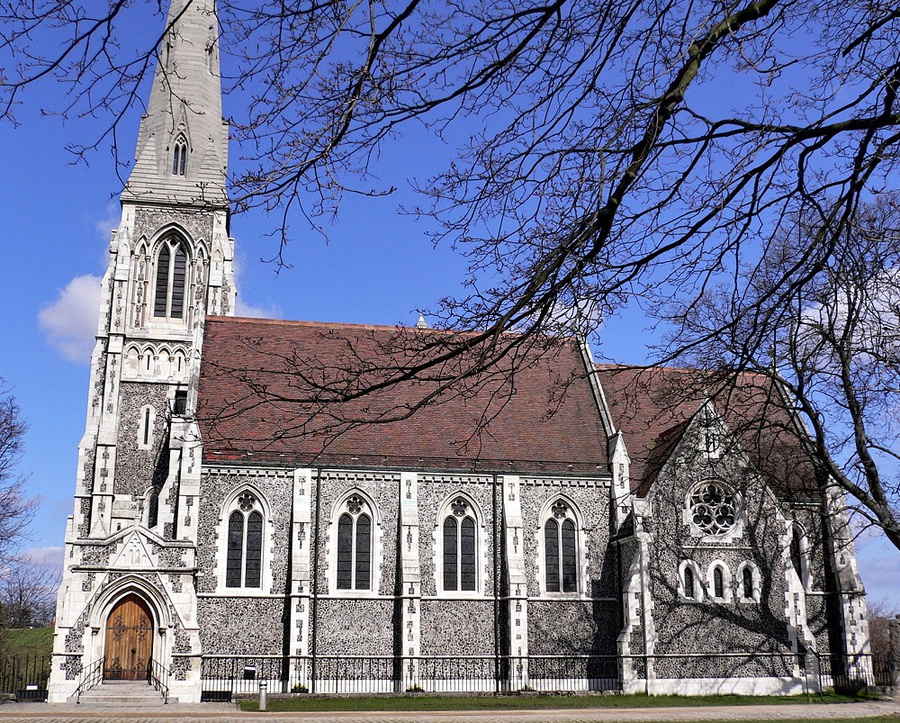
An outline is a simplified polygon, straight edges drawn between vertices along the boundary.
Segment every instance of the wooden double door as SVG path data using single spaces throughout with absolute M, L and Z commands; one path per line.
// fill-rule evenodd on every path
M 146 680 L 153 651 L 153 617 L 148 605 L 137 594 L 130 594 L 118 602 L 109 615 L 106 628 L 104 680 Z

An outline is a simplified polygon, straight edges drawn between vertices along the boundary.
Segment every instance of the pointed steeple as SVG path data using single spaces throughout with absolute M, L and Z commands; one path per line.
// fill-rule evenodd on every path
M 222 105 L 218 47 L 218 25 L 215 0 L 171 0 L 166 34 L 161 46 L 147 112 L 141 120 L 134 167 L 122 196 L 122 201 L 214 207 L 227 206 L 226 182 L 228 129 L 222 118 Z

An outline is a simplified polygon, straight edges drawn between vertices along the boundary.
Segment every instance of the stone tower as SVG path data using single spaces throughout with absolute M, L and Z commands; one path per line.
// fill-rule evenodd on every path
M 59 595 L 50 700 L 66 700 L 87 675 L 108 679 L 146 677 L 147 666 L 158 665 L 170 675 L 173 694 L 183 687 L 182 699 L 191 699 L 200 653 L 193 576 L 197 514 L 191 515 L 199 491 L 199 459 L 192 461 L 199 442 L 192 421 L 206 315 L 232 315 L 234 310 L 233 239 L 229 238 L 229 210 L 226 186 L 228 128 L 222 118 L 215 0 L 172 0 L 146 115 L 141 120 L 133 171 L 121 196 L 122 222 L 111 235 L 109 265 L 103 279 L 96 345 L 93 352 L 86 426 L 79 450 L 74 512 L 67 524 L 64 578 Z

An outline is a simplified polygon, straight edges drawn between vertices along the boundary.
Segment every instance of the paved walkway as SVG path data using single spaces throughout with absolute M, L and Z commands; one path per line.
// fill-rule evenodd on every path
M 152 709 L 137 709 L 30 703 L 15 703 L 0 705 L 0 721 L 40 721 L 44 723 L 80 723 L 122 721 L 133 723 L 157 723 L 164 721 L 187 723 L 217 721 L 221 723 L 244 723 L 250 721 L 272 723 L 298 723 L 303 720 L 318 723 L 601 723 L 615 721 L 777 720 L 802 718 L 814 720 L 896 716 L 900 722 L 900 700 L 842 704 L 803 704 L 662 708 L 614 708 L 530 711 L 524 710 L 464 712 L 443 712 L 243 713 L 231 704 L 175 704 Z

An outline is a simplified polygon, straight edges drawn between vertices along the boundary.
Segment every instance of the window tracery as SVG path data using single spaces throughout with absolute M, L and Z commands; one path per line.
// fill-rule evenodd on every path
M 730 532 L 735 528 L 737 517 L 737 503 L 734 493 L 725 485 L 719 482 L 708 481 L 700 484 L 690 493 L 688 503 L 690 518 L 693 525 L 704 534 L 714 536 L 722 536 Z

